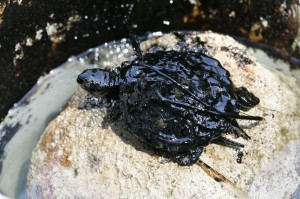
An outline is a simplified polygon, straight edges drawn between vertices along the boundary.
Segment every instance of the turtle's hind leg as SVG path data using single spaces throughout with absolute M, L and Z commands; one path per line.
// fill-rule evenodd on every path
M 175 159 L 178 164 L 182 166 L 188 166 L 192 165 L 198 161 L 201 154 L 203 150 L 203 147 L 196 147 L 196 148 L 187 152 L 182 153 L 175 155 Z

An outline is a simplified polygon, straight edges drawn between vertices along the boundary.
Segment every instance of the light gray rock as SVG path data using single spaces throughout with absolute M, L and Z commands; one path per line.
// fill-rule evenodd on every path
M 230 37 L 209 32 L 200 33 L 196 32 L 184 38 L 188 48 L 197 49 L 198 45 L 196 37 L 200 39 L 205 45 L 210 55 L 218 59 L 221 63 L 231 74 L 231 78 L 236 86 L 244 86 L 260 98 L 261 102 L 258 106 L 251 110 L 246 114 L 263 116 L 264 120 L 260 122 L 238 121 L 252 138 L 249 142 L 242 139 L 231 138 L 245 145 L 243 161 L 240 165 L 236 162 L 234 150 L 216 145 L 209 145 L 201 155 L 199 163 L 189 167 L 183 167 L 155 154 L 144 147 L 131 133 L 127 131 L 119 124 L 105 128 L 102 121 L 107 110 L 103 109 L 82 110 L 78 108 L 86 93 L 81 89 L 73 96 L 68 105 L 48 126 L 32 154 L 30 168 L 27 179 L 28 198 L 226 198 L 290 198 L 299 185 L 300 179 L 299 157 L 300 147 L 299 135 L 300 123 L 300 92 L 293 78 L 284 75 L 279 72 L 268 69 L 256 62 L 254 58 L 246 52 L 246 48 Z M 172 34 L 165 34 L 160 37 L 150 39 L 141 44 L 143 50 L 149 49 L 158 44 L 168 50 L 180 50 L 179 38 Z M 121 60 L 115 62 L 115 66 L 120 65 Z

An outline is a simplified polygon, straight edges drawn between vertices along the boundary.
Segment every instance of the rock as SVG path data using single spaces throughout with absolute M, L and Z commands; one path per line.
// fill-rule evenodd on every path
M 260 98 L 261 102 L 256 108 L 251 110 L 246 114 L 263 116 L 264 120 L 260 122 L 238 121 L 252 138 L 249 142 L 239 138 L 231 138 L 241 143 L 245 144 L 243 160 L 241 164 L 236 163 L 235 152 L 231 149 L 212 144 L 206 147 L 200 158 L 200 162 L 189 167 L 183 167 L 157 155 L 140 142 L 119 122 L 107 126 L 103 118 L 106 113 L 106 108 L 100 108 L 87 110 L 78 108 L 84 99 L 86 93 L 81 89 L 73 96 L 68 105 L 48 126 L 32 154 L 31 162 L 27 180 L 27 198 L 34 198 L 229 198 L 290 198 L 296 190 L 300 180 L 299 156 L 300 148 L 299 136 L 300 122 L 300 92 L 294 79 L 274 70 L 270 70 L 258 63 L 246 51 L 246 47 L 238 43 L 230 37 L 209 32 L 200 33 L 195 32 L 178 35 L 174 34 L 165 34 L 160 37 L 150 39 L 141 44 L 142 50 L 153 50 L 159 48 L 167 50 L 179 50 L 184 47 L 197 50 L 203 43 L 209 54 L 219 60 L 224 67 L 231 73 L 231 79 L 237 87 L 244 86 Z M 117 61 L 116 66 L 120 65 L 121 60 Z

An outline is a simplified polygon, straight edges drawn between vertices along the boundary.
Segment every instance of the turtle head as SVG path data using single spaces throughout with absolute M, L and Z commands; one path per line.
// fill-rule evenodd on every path
M 88 69 L 83 72 L 78 76 L 77 81 L 80 86 L 85 90 L 92 94 L 102 94 L 109 93 L 119 87 L 119 86 L 121 82 L 119 75 L 117 71 L 104 69 L 100 69 L 96 68 L 97 69 Z

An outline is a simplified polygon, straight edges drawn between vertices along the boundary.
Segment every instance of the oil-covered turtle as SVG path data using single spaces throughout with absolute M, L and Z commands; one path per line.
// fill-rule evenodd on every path
M 119 111 L 131 131 L 143 141 L 156 149 L 165 151 L 181 165 L 192 165 L 199 159 L 204 147 L 210 143 L 214 143 L 233 148 L 238 151 L 237 161 L 241 162 L 242 153 L 239 149 L 245 146 L 221 136 L 225 133 L 232 133 L 245 139 L 251 138 L 238 126 L 237 119 L 258 120 L 263 118 L 256 116 L 241 115 L 240 110 L 246 111 L 258 104 L 260 100 L 243 87 L 236 88 L 230 78 L 229 72 L 222 67 L 219 61 L 201 52 L 185 51 L 158 51 L 142 55 L 138 41 L 132 36 L 133 46 L 138 57 L 132 61 L 123 62 L 120 67 L 113 69 L 88 69 L 78 76 L 77 81 L 83 89 L 96 96 L 100 96 L 115 101 L 113 111 Z

